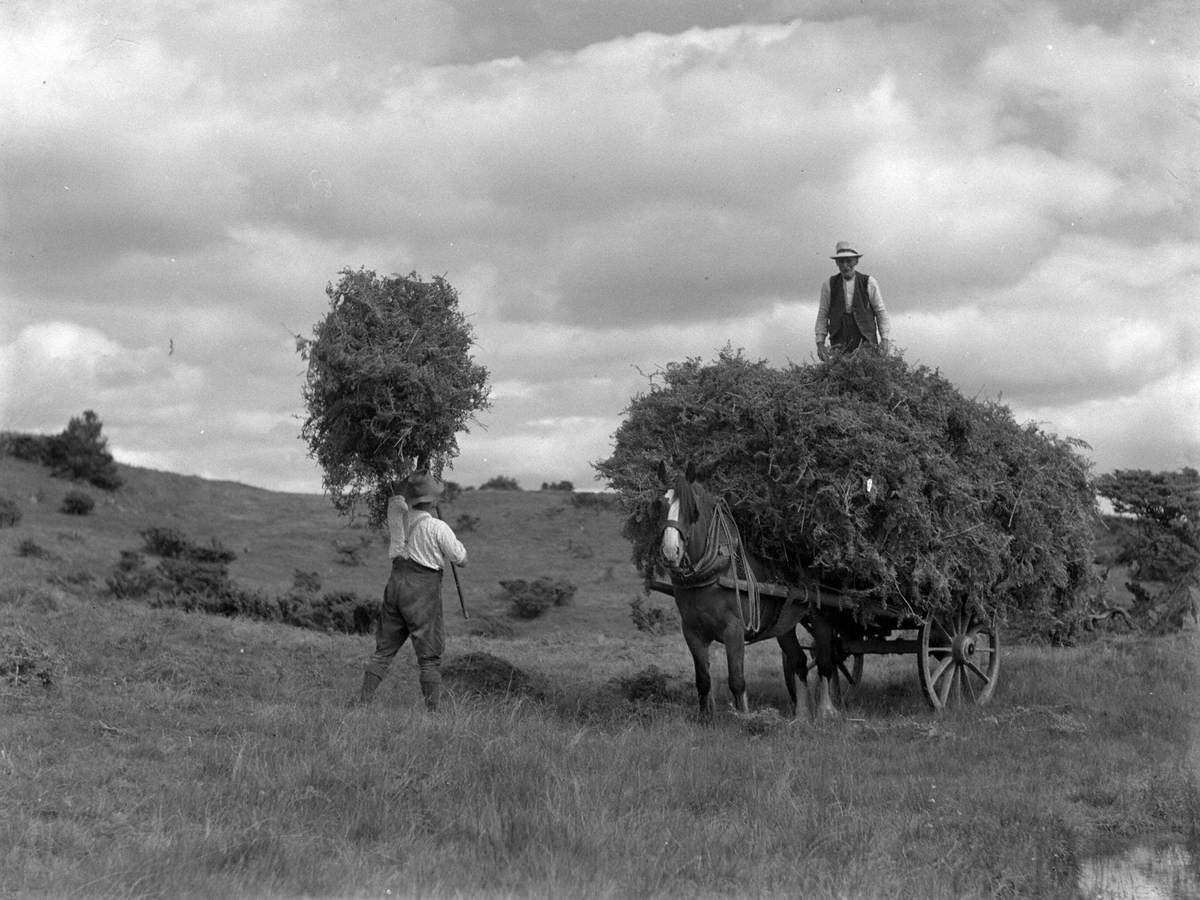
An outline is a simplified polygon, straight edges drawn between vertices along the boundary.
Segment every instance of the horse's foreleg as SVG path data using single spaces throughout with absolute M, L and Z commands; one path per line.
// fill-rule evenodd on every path
M 695 674 L 695 679 L 700 715 L 705 720 L 711 719 L 715 713 L 715 703 L 711 690 L 711 679 L 709 671 L 709 642 L 698 636 L 684 632 L 684 637 L 693 659 Z
M 743 628 L 739 619 L 726 628 L 723 640 L 726 651 L 729 691 L 731 692 L 735 710 L 742 713 L 748 713 L 749 709 L 744 669 L 745 649 L 745 636 Z
M 817 612 L 808 626 L 814 641 L 814 654 L 818 676 L 817 695 L 815 715 L 818 719 L 836 717 L 838 712 L 833 700 L 833 681 L 836 677 L 836 661 L 834 657 L 834 645 L 836 638 L 835 626 L 823 615 Z
M 790 711 L 793 718 L 797 717 L 799 710 L 797 679 L 799 677 L 804 704 L 805 714 L 809 715 L 809 707 L 807 685 L 807 660 L 794 629 L 777 638 L 782 654 L 783 675 L 790 700 Z

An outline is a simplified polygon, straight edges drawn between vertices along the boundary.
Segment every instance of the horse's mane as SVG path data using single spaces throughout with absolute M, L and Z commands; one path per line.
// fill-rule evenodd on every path
M 675 497 L 679 502 L 679 522 L 686 530 L 684 536 L 690 555 L 695 556 L 702 552 L 715 499 L 703 486 L 696 482 L 689 482 L 681 472 L 675 477 L 673 489 Z

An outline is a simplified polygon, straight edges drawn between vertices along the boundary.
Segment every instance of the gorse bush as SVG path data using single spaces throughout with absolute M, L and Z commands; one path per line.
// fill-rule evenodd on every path
M 88 493 L 80 491 L 69 491 L 64 497 L 59 510 L 65 514 L 82 516 L 90 514 L 94 510 L 95 500 Z
M 17 555 L 24 558 L 51 559 L 55 559 L 55 555 L 32 539 L 26 538 L 20 541 L 17 547 Z
M 1006 406 L 966 398 L 934 370 L 909 367 L 900 357 L 861 353 L 839 355 L 826 364 L 775 369 L 727 350 L 711 365 L 694 360 L 668 365 L 646 393 L 633 399 L 616 434 L 614 455 L 595 467 L 623 497 L 627 511 L 624 532 L 633 545 L 635 562 L 648 577 L 655 576 L 662 514 L 656 503 L 664 489 L 656 474 L 660 460 L 679 473 L 691 462 L 709 490 L 727 500 L 747 547 L 764 561 L 778 581 L 801 581 L 814 577 L 835 588 L 863 591 L 872 602 L 903 613 L 945 611 L 970 598 L 984 609 L 1045 633 L 1070 634 L 1097 592 L 1091 553 L 1097 510 L 1087 462 L 1076 452 L 1083 444 L 1016 423 Z
M 223 546 L 217 538 L 211 538 L 209 545 L 198 545 L 177 529 L 169 527 L 154 526 L 140 532 L 146 552 L 156 556 L 171 559 L 181 559 L 203 564 L 226 564 L 236 560 L 237 554 Z
M 322 585 L 322 581 L 320 573 L 316 571 L 308 572 L 298 569 L 294 571 L 293 580 L 293 591 L 305 595 L 312 595 L 319 592 Z
M 527 619 L 537 618 L 552 606 L 563 606 L 569 604 L 577 589 L 575 585 L 564 580 L 541 577 L 532 581 L 521 579 L 504 580 L 499 583 L 504 590 L 511 605 L 512 614 L 518 618 Z
M 142 532 L 145 552 L 125 549 L 105 581 L 110 595 L 118 598 L 144 600 L 153 608 L 172 608 L 231 617 L 243 617 L 323 631 L 363 634 L 372 630 L 378 607 L 377 602 L 360 598 L 350 592 L 329 592 L 319 598 L 315 595 L 320 589 L 320 573 L 295 571 L 291 593 L 275 598 L 260 590 L 245 589 L 234 582 L 229 575 L 228 564 L 237 558 L 214 537 L 208 545 L 197 544 L 175 528 L 153 527 Z M 154 568 L 146 564 L 146 553 L 159 558 Z
M 653 605 L 648 602 L 648 598 L 639 595 L 634 597 L 630 602 L 630 617 L 636 629 L 640 632 L 658 635 L 662 634 L 676 625 L 676 621 L 674 613 L 662 607 Z
M 0 497 L 0 527 L 14 527 L 20 523 L 22 516 L 22 512 L 18 504 L 10 498 L 4 497 Z

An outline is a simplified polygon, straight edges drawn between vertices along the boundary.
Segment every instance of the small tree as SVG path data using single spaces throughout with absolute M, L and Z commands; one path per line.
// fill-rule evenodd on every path
M 471 359 L 472 331 L 458 307 L 458 295 L 450 284 L 438 276 L 427 282 L 415 275 L 379 277 L 373 271 L 344 269 L 339 284 L 326 286 L 331 310 L 314 327 L 313 338 L 297 337 L 297 352 L 309 363 L 303 394 L 309 414 L 300 432 L 323 471 L 323 482 L 336 509 L 349 516 L 361 504 L 367 506 L 372 524 L 383 523 L 389 486 L 422 467 L 437 475 L 458 452 L 456 436 L 478 412 L 489 405 L 488 371 Z
M 1119 470 L 1099 477 L 1096 482 L 1097 492 L 1111 501 L 1116 514 L 1132 517 L 1136 525 L 1123 540 L 1117 562 L 1129 566 L 1133 580 L 1127 585 L 1138 601 L 1132 613 L 1139 623 L 1157 631 L 1179 630 L 1188 614 L 1196 615 L 1191 592 L 1200 582 L 1200 474 L 1195 469 L 1185 468 L 1178 472 L 1152 472 L 1145 470 Z M 1145 585 L 1149 581 L 1165 585 L 1154 593 Z
M 54 476 L 85 480 L 99 488 L 112 491 L 118 489 L 122 484 L 114 459 L 107 449 L 107 440 L 101 434 L 102 422 L 93 410 L 87 410 L 79 417 L 71 418 L 66 429 L 49 442 L 48 461 Z

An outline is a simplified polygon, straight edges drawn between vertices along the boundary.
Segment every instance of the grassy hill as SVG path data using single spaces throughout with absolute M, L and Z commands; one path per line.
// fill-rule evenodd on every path
M 229 567 L 235 584 L 276 596 L 291 589 L 296 571 L 318 574 L 322 591 L 349 591 L 368 599 L 381 596 L 388 572 L 386 533 L 340 516 L 323 496 L 279 493 L 238 484 L 133 467 L 119 467 L 124 486 L 113 494 L 52 477 L 44 466 L 0 456 L 0 496 L 16 500 L 23 514 L 19 529 L 0 532 L 8 547 L 12 577 L 37 579 L 41 573 L 92 575 L 100 583 L 125 550 L 142 549 L 141 531 L 155 527 L 176 529 L 199 545 L 215 539 L 238 556 Z M 564 579 L 578 587 L 572 603 L 530 621 L 513 623 L 522 633 L 541 634 L 560 629 L 590 629 L 628 635 L 633 632 L 628 603 L 641 592 L 640 579 L 631 563 L 629 545 L 620 535 L 620 513 L 614 508 L 576 505 L 568 491 L 469 491 L 441 507 L 442 516 L 452 525 L 468 519 L 476 524 L 456 529 L 469 552 L 469 565 L 459 574 L 468 609 L 474 618 L 506 614 L 508 604 L 500 580 L 545 578 Z M 98 501 L 91 515 L 66 515 L 60 509 L 65 494 L 82 489 Z M 444 580 L 449 635 L 465 631 L 452 578 Z M 51 554 L 50 560 L 18 556 L 15 542 L 31 541 Z
M 743 718 L 723 709 L 711 727 L 696 721 L 690 659 L 677 631 L 650 635 L 633 627 L 628 602 L 641 593 L 614 511 L 582 509 L 555 492 L 468 492 L 442 510 L 446 518 L 479 517 L 462 536 L 473 558 L 462 579 L 473 619 L 505 615 L 500 579 L 566 578 L 579 588 L 573 600 L 497 639 L 469 632 L 447 577 L 447 696 L 444 711 L 432 716 L 421 707 L 411 650 L 403 651 L 372 707 L 349 709 L 372 638 L 149 606 L 105 595 L 103 577 L 146 527 L 175 527 L 200 544 L 214 537 L 239 555 L 230 572 L 244 586 L 282 594 L 298 570 L 320 573 L 323 588 L 378 596 L 388 567 L 382 536 L 339 519 L 323 499 L 124 467 L 125 486 L 81 518 L 58 511 L 72 485 L 20 461 L 0 458 L 0 496 L 18 501 L 23 519 L 0 536 L 0 896 L 19 898 L 452 898 L 991 897 L 1096 897 L 1097 859 L 1153 841 L 1200 850 L 1200 782 L 1192 755 L 1197 713 L 1195 635 L 1110 637 L 1078 648 L 1007 647 L 993 703 L 934 716 L 925 708 L 910 658 L 871 657 L 863 685 L 846 698 L 844 720 L 822 726 L 779 716 L 785 697 L 774 643 L 749 648 L 747 673 L 753 713 Z M 338 548 L 365 539 L 362 565 L 346 565 Z M 1194 872 L 1175 873 L 1181 896 L 1199 884 Z M 723 662 L 715 663 L 718 696 L 726 700 Z

